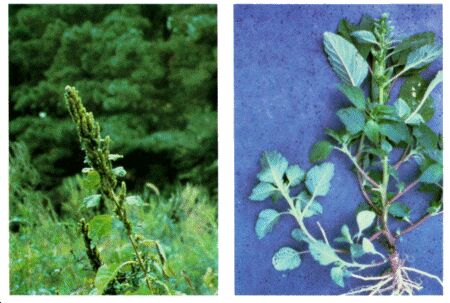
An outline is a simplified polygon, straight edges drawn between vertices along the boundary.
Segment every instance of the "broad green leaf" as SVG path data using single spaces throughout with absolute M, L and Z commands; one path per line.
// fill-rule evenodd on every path
M 273 183 L 279 186 L 283 183 L 283 177 L 288 167 L 288 161 L 279 153 L 275 151 L 264 152 L 261 161 L 262 170 L 257 176 L 260 181 L 263 182 Z
M 360 109 L 364 110 L 365 108 L 366 102 L 364 93 L 362 89 L 358 87 L 345 85 L 346 84 L 340 84 L 339 86 L 339 90 L 348 98 L 351 103 L 359 109 Z
M 361 43 L 370 44 L 377 44 L 377 42 L 376 38 L 372 32 L 364 30 L 359 30 L 361 31 L 356 31 L 351 34 L 354 37 Z
M 434 43 L 434 33 L 430 32 L 426 32 L 424 33 L 416 34 L 405 39 L 395 47 L 392 57 L 395 62 L 399 64 L 404 65 L 406 61 L 408 55 L 412 50 L 417 49 L 425 45 Z
M 320 240 L 318 240 L 314 242 L 309 242 L 309 249 L 312 256 L 312 257 L 322 265 L 326 266 L 335 262 L 340 261 L 340 259 L 335 252 L 333 248 L 329 245 Z
M 360 234 L 365 230 L 371 226 L 373 224 L 376 217 L 376 214 L 372 211 L 365 210 L 358 213 L 356 218 L 358 227 L 359 229 L 359 234 Z
M 403 119 L 408 117 L 411 113 L 411 110 L 408 104 L 403 99 L 399 98 L 394 104 L 394 106 L 399 117 Z
M 435 164 L 432 164 L 424 171 L 420 177 L 419 181 L 426 183 L 436 183 L 442 181 L 443 169 L 442 165 L 438 163 L 433 163 Z
M 117 166 L 119 167 L 113 168 L 112 172 L 113 170 L 114 175 L 116 175 L 118 177 L 124 177 L 126 174 L 126 170 L 121 166 Z
M 423 148 L 426 149 L 436 149 L 438 146 L 439 137 L 438 136 L 432 129 L 425 124 L 421 124 L 419 125 L 414 127 L 413 130 L 413 134 L 416 139 L 418 144 Z
M 129 205 L 142 206 L 144 203 L 141 197 L 137 195 L 133 195 L 135 196 L 127 196 L 125 199 L 125 203 Z
M 333 267 L 330 272 L 331 277 L 335 284 L 336 284 L 341 287 L 343 287 L 345 286 L 344 281 L 344 277 L 347 275 L 342 267 Z
M 379 140 L 379 132 L 380 132 L 378 123 L 372 120 L 368 120 L 364 127 L 364 132 L 368 139 L 374 143 L 376 144 Z
M 340 36 L 330 32 L 324 32 L 324 47 L 331 65 L 338 77 L 342 80 L 344 84 L 351 86 L 360 86 L 367 76 L 369 68 L 367 63 L 363 57 L 358 52 L 355 46 Z
M 302 212 L 310 200 L 311 199 L 311 195 L 306 191 L 302 191 L 296 198 L 296 208 L 300 210 Z M 311 203 L 307 210 L 302 215 L 306 218 L 319 214 L 322 214 L 323 210 L 321 204 L 314 200 Z
M 412 112 L 418 107 L 422 100 L 426 90 L 429 85 L 421 76 L 418 75 L 407 78 L 403 84 L 400 91 L 399 96 L 402 100 L 403 99 L 408 105 Z M 420 114 L 425 122 L 429 121 L 434 115 L 434 102 L 430 95 L 425 100 L 423 105 L 417 114 Z
M 305 172 L 297 165 L 290 165 L 286 171 L 286 176 L 289 182 L 289 185 L 292 186 L 297 186 L 303 180 L 305 176 Z
M 95 281 L 94 283 L 97 290 L 98 294 L 103 294 L 103 292 L 109 283 L 110 281 L 114 279 L 117 273 L 116 271 L 117 265 L 118 264 L 103 264 L 98 270 L 95 277 Z
M 426 106 L 427 100 L 429 96 L 436 86 L 440 84 L 443 80 L 443 74 L 440 70 L 429 84 L 422 97 L 421 98 L 417 108 L 415 108 L 413 112 L 405 121 L 406 123 L 415 124 L 422 122 L 422 121 L 417 122 L 418 116 L 420 117 L 419 113 L 422 108 L 422 107 Z
M 98 172 L 90 168 L 86 169 L 83 169 L 83 173 L 85 173 L 85 175 L 82 179 L 82 183 L 84 188 L 88 190 L 96 190 L 100 185 L 100 176 Z
M 366 253 L 375 254 L 379 254 L 379 253 L 375 248 L 372 242 L 368 239 L 367 238 L 363 238 L 362 243 L 362 247 L 364 252 Z
M 251 196 L 249 198 L 254 201 L 262 201 L 266 199 L 270 196 L 277 192 L 277 189 L 270 183 L 262 182 L 257 185 L 257 186 L 253 188 Z
M 112 227 L 113 217 L 110 215 L 97 215 L 92 218 L 89 222 L 89 236 L 96 242 L 103 238 L 108 238 L 110 235 L 112 231 Z
M 320 141 L 316 143 L 315 143 L 312 148 L 309 155 L 309 161 L 312 163 L 318 162 L 326 160 L 333 149 L 333 145 L 330 142 L 326 141 Z
M 351 134 L 355 134 L 363 130 L 365 125 L 365 118 L 364 113 L 356 108 L 352 107 L 347 108 L 341 109 L 337 111 L 337 115 L 346 128 Z
M 259 214 L 255 227 L 255 231 L 259 239 L 261 239 L 265 237 L 268 233 L 272 231 L 273 226 L 278 222 L 280 214 L 275 210 L 273 209 L 263 209 Z
M 408 54 L 407 59 L 404 70 L 418 69 L 432 62 L 441 56 L 442 51 L 442 47 L 438 45 L 425 45 Z
M 330 187 L 330 182 L 334 174 L 334 165 L 331 163 L 323 163 L 323 164 L 315 166 L 308 171 L 305 184 L 309 191 L 314 197 L 327 195 Z
M 83 203 L 86 208 L 88 208 L 97 207 L 99 204 L 101 200 L 101 195 L 99 194 L 95 194 L 97 195 L 92 195 L 85 198 L 84 197 Z
M 389 123 L 384 123 L 380 124 L 380 133 L 383 135 L 387 137 L 395 143 L 397 144 L 402 141 L 405 142 L 410 142 L 411 137 L 409 131 L 408 127 L 403 123 L 399 122 L 393 122 Z
M 275 269 L 279 271 L 292 270 L 300 266 L 301 262 L 301 259 L 299 253 L 295 250 L 289 247 L 283 247 L 277 251 L 274 255 L 272 259 L 272 263 Z
M 292 230 L 291 234 L 292 238 L 300 242 L 304 241 L 305 242 L 309 242 L 309 238 L 305 235 L 303 231 L 302 231 L 298 228 L 296 228 Z
M 410 209 L 407 205 L 401 202 L 395 202 L 391 204 L 388 210 L 388 213 L 394 217 L 405 221 L 408 222 L 410 221 L 409 218 L 411 210 Z

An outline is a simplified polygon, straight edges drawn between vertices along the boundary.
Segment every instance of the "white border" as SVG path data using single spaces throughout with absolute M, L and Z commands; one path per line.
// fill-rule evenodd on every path
M 121 296 L 111 296 L 107 297 L 95 296 L 70 297 L 66 296 L 9 296 L 8 223 L 8 86 L 8 12 L 8 3 L 0 3 L 0 40 L 2 44 L 0 60 L 1 69 L 0 74 L 1 114 L 0 141 L 0 178 L 1 182 L 0 199 L 0 303 L 21 302 L 118 302 L 124 299 L 130 302 L 238 302 L 273 302 L 274 300 L 286 302 L 298 302 L 302 301 L 317 302 L 330 299 L 336 302 L 358 302 L 362 297 L 296 296 L 234 296 L 234 143 L 233 139 L 234 127 L 233 103 L 234 98 L 233 91 L 233 4 L 410 4 L 442 4 L 443 1 L 410 0 L 406 1 L 397 0 L 383 1 L 311 1 L 255 0 L 251 1 L 233 0 L 216 0 L 212 1 L 182 0 L 138 1 L 134 0 L 133 3 L 175 4 L 202 3 L 218 4 L 218 100 L 219 118 L 218 122 L 219 132 L 219 296 L 150 297 L 130 296 L 125 298 Z M 447 249 L 449 241 L 450 230 L 448 217 L 444 215 L 444 296 L 433 297 L 434 302 L 448 302 L 450 298 L 450 267 Z M 122 3 L 126 1 L 60 1 L 49 0 L 45 1 L 10 1 L 11 4 L 18 3 L 91 3 Z M 400 302 L 421 302 L 430 298 L 421 296 L 407 297 L 385 297 L 381 300 Z M 443 100 L 444 106 L 443 130 L 445 134 L 449 134 L 449 118 L 446 111 L 446 100 Z M 450 152 L 445 144 L 444 155 L 444 162 L 445 177 L 450 173 L 448 168 Z M 444 42 L 448 39 L 448 21 L 443 17 Z M 444 46 L 444 66 L 448 66 L 450 54 L 446 46 Z M 443 16 L 450 16 L 450 11 L 447 6 L 443 3 Z M 373 302 L 382 298 L 364 297 L 365 302 Z M 444 88 L 448 88 L 449 80 L 445 75 L 444 80 Z M 444 200 L 448 201 L 450 196 L 445 189 L 444 194 Z M 443 99 L 447 99 L 447 89 L 444 89 Z M 447 184 L 446 177 L 443 185 Z

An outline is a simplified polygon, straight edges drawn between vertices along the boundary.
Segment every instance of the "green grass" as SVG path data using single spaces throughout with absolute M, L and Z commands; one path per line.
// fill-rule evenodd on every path
M 45 191 L 39 190 L 39 180 L 31 177 L 37 173 L 29 163 L 29 158 L 23 145 L 13 143 L 10 164 L 10 293 L 16 295 L 39 294 L 83 295 L 95 293 L 95 274 L 86 255 L 83 239 L 78 230 L 78 221 L 83 216 L 88 221 L 100 211 L 83 208 L 82 204 L 83 198 L 90 192 L 83 187 L 83 177 L 77 176 L 65 179 L 60 188 L 50 198 Z M 166 269 L 167 277 L 165 283 L 178 294 L 215 294 L 217 290 L 217 208 L 216 198 L 210 196 L 204 187 L 187 184 L 173 186 L 170 194 L 159 194 L 149 187 L 142 189 L 142 195 L 144 202 L 143 206 L 127 205 L 130 218 L 137 234 L 141 234 L 146 239 L 157 239 L 163 248 L 167 258 Z M 124 235 L 120 221 L 114 218 L 112 230 L 109 237 L 98 244 L 102 259 L 108 264 L 117 264 L 132 254 L 129 242 Z M 121 294 L 146 294 L 145 289 L 137 289 L 126 282 L 122 283 L 116 282 L 114 289 Z M 51 199 L 60 199 L 61 210 L 55 211 Z

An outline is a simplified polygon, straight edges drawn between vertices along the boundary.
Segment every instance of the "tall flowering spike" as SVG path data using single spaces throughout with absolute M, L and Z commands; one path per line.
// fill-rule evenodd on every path
M 82 148 L 86 153 L 89 165 L 100 174 L 102 182 L 102 190 L 108 197 L 110 194 L 109 188 L 116 189 L 117 181 L 112 169 L 111 163 L 109 159 L 109 137 L 103 139 L 100 134 L 100 128 L 97 122 L 95 121 L 94 116 L 91 112 L 87 112 L 75 87 L 67 86 L 65 88 L 65 99 L 70 113 L 73 120 L 76 125 Z

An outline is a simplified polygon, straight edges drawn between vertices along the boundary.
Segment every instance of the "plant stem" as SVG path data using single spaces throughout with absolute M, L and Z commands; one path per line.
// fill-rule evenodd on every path
M 429 213 L 421 217 L 419 220 L 412 224 L 408 227 L 401 231 L 399 235 L 396 237 L 400 237 L 412 231 L 427 220 L 432 217 L 437 215 L 442 214 L 442 210 L 441 212 L 435 214 L 431 214 Z
M 421 182 L 419 181 L 421 180 L 417 179 L 416 180 L 410 183 L 403 191 L 399 192 L 391 199 L 386 203 L 389 205 L 396 201 L 397 200 L 412 189 L 413 188 L 419 183 Z

